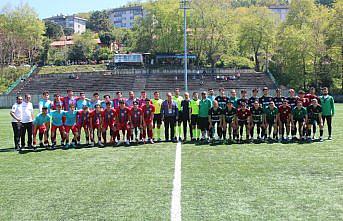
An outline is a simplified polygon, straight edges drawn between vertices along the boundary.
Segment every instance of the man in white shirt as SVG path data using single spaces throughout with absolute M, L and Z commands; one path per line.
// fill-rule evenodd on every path
M 21 141 L 21 145 L 24 149 L 25 145 L 25 140 L 26 132 L 27 130 L 28 136 L 28 143 L 27 143 L 29 148 L 33 148 L 32 143 L 33 129 L 33 125 L 34 113 L 33 106 L 31 102 L 31 95 L 27 94 L 25 96 L 25 100 L 22 104 L 22 122 Z
M 22 105 L 23 99 L 20 95 L 16 98 L 16 102 L 12 107 L 10 114 L 12 117 L 12 125 L 14 136 L 14 138 L 15 150 L 19 150 L 21 149 L 20 144 L 21 133 L 22 125 L 21 120 L 22 122 Z

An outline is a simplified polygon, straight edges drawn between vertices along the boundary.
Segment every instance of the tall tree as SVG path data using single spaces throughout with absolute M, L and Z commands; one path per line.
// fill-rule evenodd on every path
M 205 0 L 193 1 L 191 6 L 192 10 L 191 13 L 190 29 L 193 30 L 189 33 L 190 43 L 190 47 L 193 52 L 197 54 L 197 61 L 198 65 L 201 63 L 210 64 L 213 68 L 215 64 L 220 58 L 222 54 L 232 53 L 236 48 L 237 45 L 235 44 L 236 38 L 235 32 L 237 28 L 233 20 L 234 13 L 230 8 L 230 1 L 224 0 L 209 1 Z
M 333 8 L 330 13 L 329 28 L 328 39 L 327 43 L 329 48 L 328 51 L 329 56 L 332 60 L 332 67 L 331 69 L 335 78 L 340 79 L 341 85 L 341 93 L 343 93 L 343 1 L 338 1 L 333 4 Z
M 0 25 L 0 31 L 2 31 L 2 37 L 3 43 L 0 49 L 2 51 L 1 56 L 2 56 L 1 61 L 5 63 L 15 63 L 24 62 L 33 63 L 38 57 L 39 49 L 41 45 L 44 32 L 44 24 L 38 17 L 36 13 L 28 4 L 24 4 L 19 6 L 15 8 L 3 8 Z M 26 58 L 23 60 L 19 60 L 24 56 Z
M 91 30 L 97 32 L 103 31 L 108 32 L 111 30 L 112 26 L 111 22 L 109 18 L 108 13 L 108 12 L 104 10 L 102 11 L 96 11 L 92 12 L 89 19 L 87 23 L 87 27 Z
M 179 52 L 182 47 L 182 23 L 178 0 L 166 0 L 162 1 L 152 1 L 145 4 L 144 7 L 147 12 L 143 19 L 139 19 L 139 17 L 133 30 L 133 35 L 136 39 L 133 43 L 134 48 L 138 51 L 168 53 L 172 53 Z
M 48 61 L 48 57 L 50 48 L 51 40 L 48 38 L 44 38 L 43 43 L 43 47 L 41 48 L 40 55 L 40 64 L 42 65 L 46 65 Z
M 65 27 L 64 29 L 63 27 L 63 32 L 65 36 L 72 36 L 74 33 L 74 29 L 73 28 Z
M 276 75 L 284 79 L 283 83 L 305 88 L 310 85 L 314 85 L 318 86 L 323 84 L 327 86 L 332 83 L 332 77 L 328 77 L 329 75 L 328 69 L 326 64 L 330 59 L 328 58 L 327 37 L 328 21 L 329 13 L 326 7 L 316 5 L 313 0 L 303 0 L 299 1 L 295 1 L 291 3 L 290 10 L 285 23 L 282 25 L 278 34 L 278 50 L 275 57 L 279 66 L 281 66 L 282 72 Z M 298 75 L 302 76 L 303 82 L 299 82 Z
M 116 39 L 114 33 L 110 32 L 100 32 L 99 34 L 99 38 L 102 43 L 108 46 L 110 46 L 112 42 L 113 43 Z
M 86 61 L 92 58 L 92 54 L 94 50 L 96 47 L 96 42 L 92 33 L 88 31 L 86 31 L 86 32 L 80 35 L 74 35 L 74 44 L 68 51 L 68 59 L 72 61 Z
M 276 76 L 280 83 L 288 86 L 292 86 L 297 88 L 301 88 L 306 82 L 306 78 L 308 78 L 310 71 L 313 67 L 313 62 L 312 64 L 314 50 L 313 45 L 313 40 L 310 28 L 297 29 L 293 26 L 286 26 L 283 30 L 278 36 L 278 40 L 279 39 L 277 48 L 278 48 L 275 58 L 283 71 Z
M 55 23 L 50 21 L 46 21 L 45 24 L 46 32 L 45 30 L 45 35 L 50 39 L 57 39 L 63 36 L 64 35 L 63 30 L 63 28 L 59 25 Z
M 260 59 L 259 57 L 264 54 L 267 60 L 268 58 L 268 54 L 271 52 L 274 42 L 276 30 L 276 18 L 271 11 L 266 8 L 262 7 L 249 7 L 251 8 L 240 9 L 236 11 L 238 13 L 236 17 L 239 24 L 239 42 L 242 53 L 248 55 L 252 55 L 254 59 L 255 63 L 255 71 L 261 71 Z

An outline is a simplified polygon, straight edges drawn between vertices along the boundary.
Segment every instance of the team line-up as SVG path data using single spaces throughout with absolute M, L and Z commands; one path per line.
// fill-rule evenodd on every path
M 205 143 L 218 140 L 227 143 L 239 143 L 256 141 L 260 142 L 267 141 L 273 142 L 304 141 L 312 142 L 315 138 L 317 127 L 319 127 L 320 133 L 319 141 L 323 141 L 323 127 L 326 120 L 328 128 L 328 139 L 332 139 L 332 118 L 335 112 L 333 97 L 328 94 L 328 88 L 322 88 L 322 96 L 317 96 L 313 87 L 307 95 L 304 91 L 299 91 L 297 97 L 294 90 L 290 88 L 288 97 L 283 97 L 280 89 L 276 89 L 276 97 L 269 96 L 269 90 L 266 86 L 262 92 L 262 96 L 258 98 L 259 90 L 253 88 L 252 97 L 248 98 L 246 90 L 242 90 L 239 99 L 236 94 L 236 90 L 230 90 L 230 96 L 227 96 L 224 88 L 219 88 L 219 95 L 215 97 L 213 89 L 201 92 L 200 99 L 197 92 L 192 93 L 192 99 L 187 91 L 182 98 L 179 89 L 175 89 L 174 93 L 166 93 L 166 100 L 161 100 L 159 92 L 154 92 L 154 98 L 148 99 L 145 91 L 141 91 L 141 98 L 136 98 L 133 91 L 129 92 L 129 98 L 123 98 L 122 92 L 116 92 L 116 99 L 111 99 L 110 95 L 104 95 L 101 101 L 99 93 L 94 93 L 92 99 L 88 99 L 83 92 L 76 96 L 72 90 L 68 90 L 65 98 L 55 93 L 53 101 L 49 100 L 49 92 L 44 91 L 38 106 L 40 113 L 35 117 L 30 95 L 26 93 L 24 101 L 19 95 L 11 111 L 15 147 L 18 151 L 25 147 L 25 137 L 27 131 L 28 137 L 27 147 L 37 150 L 36 135 L 39 134 L 39 146 L 43 148 L 56 149 L 56 134 L 58 128 L 61 138 L 61 144 L 62 148 L 76 147 L 80 145 L 82 130 L 85 135 L 86 145 L 95 146 L 95 135 L 99 148 L 110 144 L 116 146 L 133 143 L 152 143 L 161 141 L 161 126 L 164 122 L 165 142 L 187 141 L 188 128 L 191 142 L 199 141 Z M 108 129 L 110 133 L 110 139 L 106 138 Z M 72 135 L 72 141 L 69 142 L 70 131 Z M 50 132 L 51 146 L 48 142 Z M 243 140 L 244 133 L 247 139 Z

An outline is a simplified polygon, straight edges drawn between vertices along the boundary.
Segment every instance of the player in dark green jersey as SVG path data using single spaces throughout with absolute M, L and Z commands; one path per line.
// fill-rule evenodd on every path
M 303 131 L 303 128 L 306 127 L 306 122 L 308 121 L 307 112 L 306 108 L 303 107 L 303 104 L 300 100 L 299 102 L 298 100 L 297 105 L 292 111 L 291 119 L 293 131 L 292 132 L 292 137 L 293 141 L 296 140 L 296 130 L 298 125 L 298 127 L 299 135 L 301 140 L 304 141 L 305 139 Z
M 242 105 L 240 104 L 245 103 L 247 104 L 247 108 L 250 108 L 248 104 L 249 100 L 247 96 L 247 92 L 244 88 L 242 91 L 241 89 L 241 96 L 237 101 L 238 108 L 241 108 Z
M 219 97 L 218 95 L 215 99 L 218 103 L 219 107 L 224 111 L 225 107 L 226 109 L 226 104 L 227 104 L 229 99 L 226 95 L 225 93 L 225 89 L 223 88 L 219 88 Z M 221 140 L 223 138 L 224 140 L 224 137 L 220 137 Z M 221 135 L 224 136 L 224 134 Z
M 322 141 L 323 141 L 323 132 L 322 113 L 322 107 L 318 104 L 318 100 L 314 98 L 315 99 L 312 99 L 311 103 L 312 104 L 307 107 L 308 120 L 307 125 L 307 133 L 308 137 L 307 138 L 309 141 L 315 140 L 315 136 L 317 124 L 319 126 L 320 130 L 320 136 L 319 140 Z M 313 127 L 313 133 L 312 140 L 311 139 L 311 127 Z
M 262 106 L 263 110 L 264 110 L 269 106 L 269 102 L 273 101 L 273 96 L 272 98 L 269 94 L 269 89 L 268 87 L 264 87 L 262 91 L 263 91 L 263 95 L 259 98 L 259 102 Z M 262 129 L 262 136 L 265 138 L 267 136 L 266 129 L 264 126 Z
M 237 94 L 235 89 L 232 89 L 230 93 L 231 95 L 229 98 L 229 100 L 234 104 L 232 105 L 236 108 L 238 108 L 238 103 L 237 103 L 238 101 Z
M 256 125 L 257 135 L 257 139 L 260 140 L 261 140 L 261 127 L 263 127 L 263 113 L 264 115 L 263 109 L 260 105 L 258 100 L 255 100 L 250 110 L 252 115 L 252 119 L 250 127 L 250 133 L 251 139 L 254 139 L 254 129 Z
M 219 107 L 221 107 L 223 111 L 226 107 L 226 105 L 229 99 L 226 95 L 225 93 L 225 89 L 224 88 L 220 88 L 219 91 L 220 95 L 215 98 L 216 102 L 217 100 L 218 102 Z
M 292 110 L 290 105 L 288 105 L 288 101 L 285 99 L 282 104 L 278 109 L 279 109 L 279 139 L 281 139 L 281 141 L 285 141 L 288 142 L 290 130 L 291 118 L 291 114 Z M 285 133 L 286 131 L 286 137 L 284 137 Z
M 279 117 L 279 113 L 277 107 L 276 109 L 275 105 L 273 101 L 271 101 L 266 109 L 264 109 L 265 123 L 265 127 L 268 131 L 268 139 L 271 140 L 271 132 L 273 129 L 273 138 L 274 140 L 277 139 L 277 125 Z
M 238 138 L 237 129 L 237 127 L 238 125 L 236 113 L 237 115 L 237 109 L 234 107 L 232 102 L 230 101 L 229 100 L 223 112 L 223 137 L 225 141 L 226 139 L 226 133 L 228 128 L 229 138 L 229 142 L 231 142 L 233 138 L 234 139 Z
M 329 96 L 329 91 L 327 87 L 323 87 L 325 88 L 322 88 L 322 96 L 320 96 L 320 103 L 322 107 L 322 115 L 323 125 L 325 125 L 325 121 L 327 122 L 328 130 L 328 140 L 332 140 L 332 120 L 335 114 L 335 104 L 334 99 L 330 94 Z
M 208 117 L 209 110 L 211 109 L 212 105 L 211 99 L 207 98 L 207 92 L 205 91 L 204 90 L 201 94 L 201 98 L 202 98 L 199 103 L 199 125 L 201 132 L 201 142 L 206 141 L 207 141 L 208 135 L 209 124 Z
M 259 91 L 258 88 L 254 88 L 252 91 L 252 95 L 253 93 L 252 97 L 249 98 L 248 104 L 249 108 L 252 108 L 254 105 L 255 101 L 258 101 L 259 103 L 259 99 L 258 95 Z
M 217 130 L 217 134 L 219 139 L 221 139 L 222 135 L 222 127 L 223 121 L 222 116 L 223 112 L 221 107 L 219 107 L 217 99 L 213 101 L 213 106 L 209 111 L 208 115 L 209 125 L 210 138 L 213 143 L 215 140 L 215 127 Z

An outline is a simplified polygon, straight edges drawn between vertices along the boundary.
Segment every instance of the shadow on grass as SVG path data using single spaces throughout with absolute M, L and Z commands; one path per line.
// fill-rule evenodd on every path
M 128 145 L 122 144 L 118 146 L 119 145 L 107 144 L 108 145 L 102 147 L 97 145 L 93 147 L 94 146 L 83 145 L 75 147 L 63 148 L 65 147 L 60 146 L 56 146 L 56 148 L 55 149 L 43 148 L 39 148 L 39 146 L 36 150 L 30 149 L 23 149 L 20 151 L 18 151 L 19 154 L 38 153 L 38 152 L 51 151 L 61 150 L 65 151 L 74 150 L 85 150 L 104 149 L 108 148 L 117 149 L 122 149 L 124 150 L 130 148 L 135 148 L 140 149 L 142 148 L 147 149 L 151 149 L 155 148 L 154 145 L 155 144 L 142 144 L 138 143 L 140 144 L 132 144 Z M 3 152 L 7 152 L 16 151 L 12 148 L 7 148 L 9 149 L 0 149 L 6 151 L 0 151 L 0 153 Z M 158 145 L 158 144 L 162 144 L 160 141 L 159 143 L 155 143 Z
M 0 149 L 0 153 L 14 152 L 17 151 L 13 148 L 3 148 L 5 149 Z
M 97 146 L 93 147 L 85 145 L 80 145 L 82 146 L 75 147 L 65 148 L 61 146 L 55 146 L 57 147 L 53 149 L 47 148 L 37 148 L 36 150 L 32 149 L 22 149 L 19 151 L 17 152 L 20 154 L 37 153 L 47 151 L 52 151 L 61 150 L 65 151 L 72 150 L 87 149 L 100 148 L 102 148 Z
M 123 147 L 128 148 L 135 148 L 139 149 L 140 148 L 151 149 L 155 148 L 153 144 L 143 144 L 139 143 L 139 144 L 132 143 L 128 146 L 122 144 L 118 146 L 114 146 L 113 144 L 107 144 L 106 146 L 102 147 L 98 146 L 94 146 L 94 147 L 86 145 L 82 145 L 77 147 L 63 148 L 62 146 L 58 146 L 54 149 L 42 148 L 37 148 L 36 150 L 30 149 L 23 149 L 17 152 L 20 154 L 36 153 L 40 152 L 49 151 L 62 150 L 66 151 L 71 150 L 90 150 L 95 148 L 99 149 L 110 148 L 119 148 Z M 242 143 L 236 143 L 232 142 L 228 143 L 217 143 L 197 142 L 186 142 L 183 144 L 189 144 L 200 147 L 203 146 L 210 146 L 212 147 L 225 145 L 230 146 L 238 146 L 244 144 L 260 144 L 258 145 L 265 144 L 269 145 L 271 144 L 278 143 L 278 142 L 264 142 Z M 308 146 L 314 143 L 322 143 L 317 140 L 313 142 L 279 142 L 280 143 L 278 144 L 289 145 L 303 145 Z M 2 148 L 4 149 L 0 149 L 0 154 L 3 153 L 15 152 L 17 151 L 13 148 Z M 157 142 L 154 144 L 158 144 L 163 145 L 166 143 L 175 144 L 177 143 L 171 142 Z

